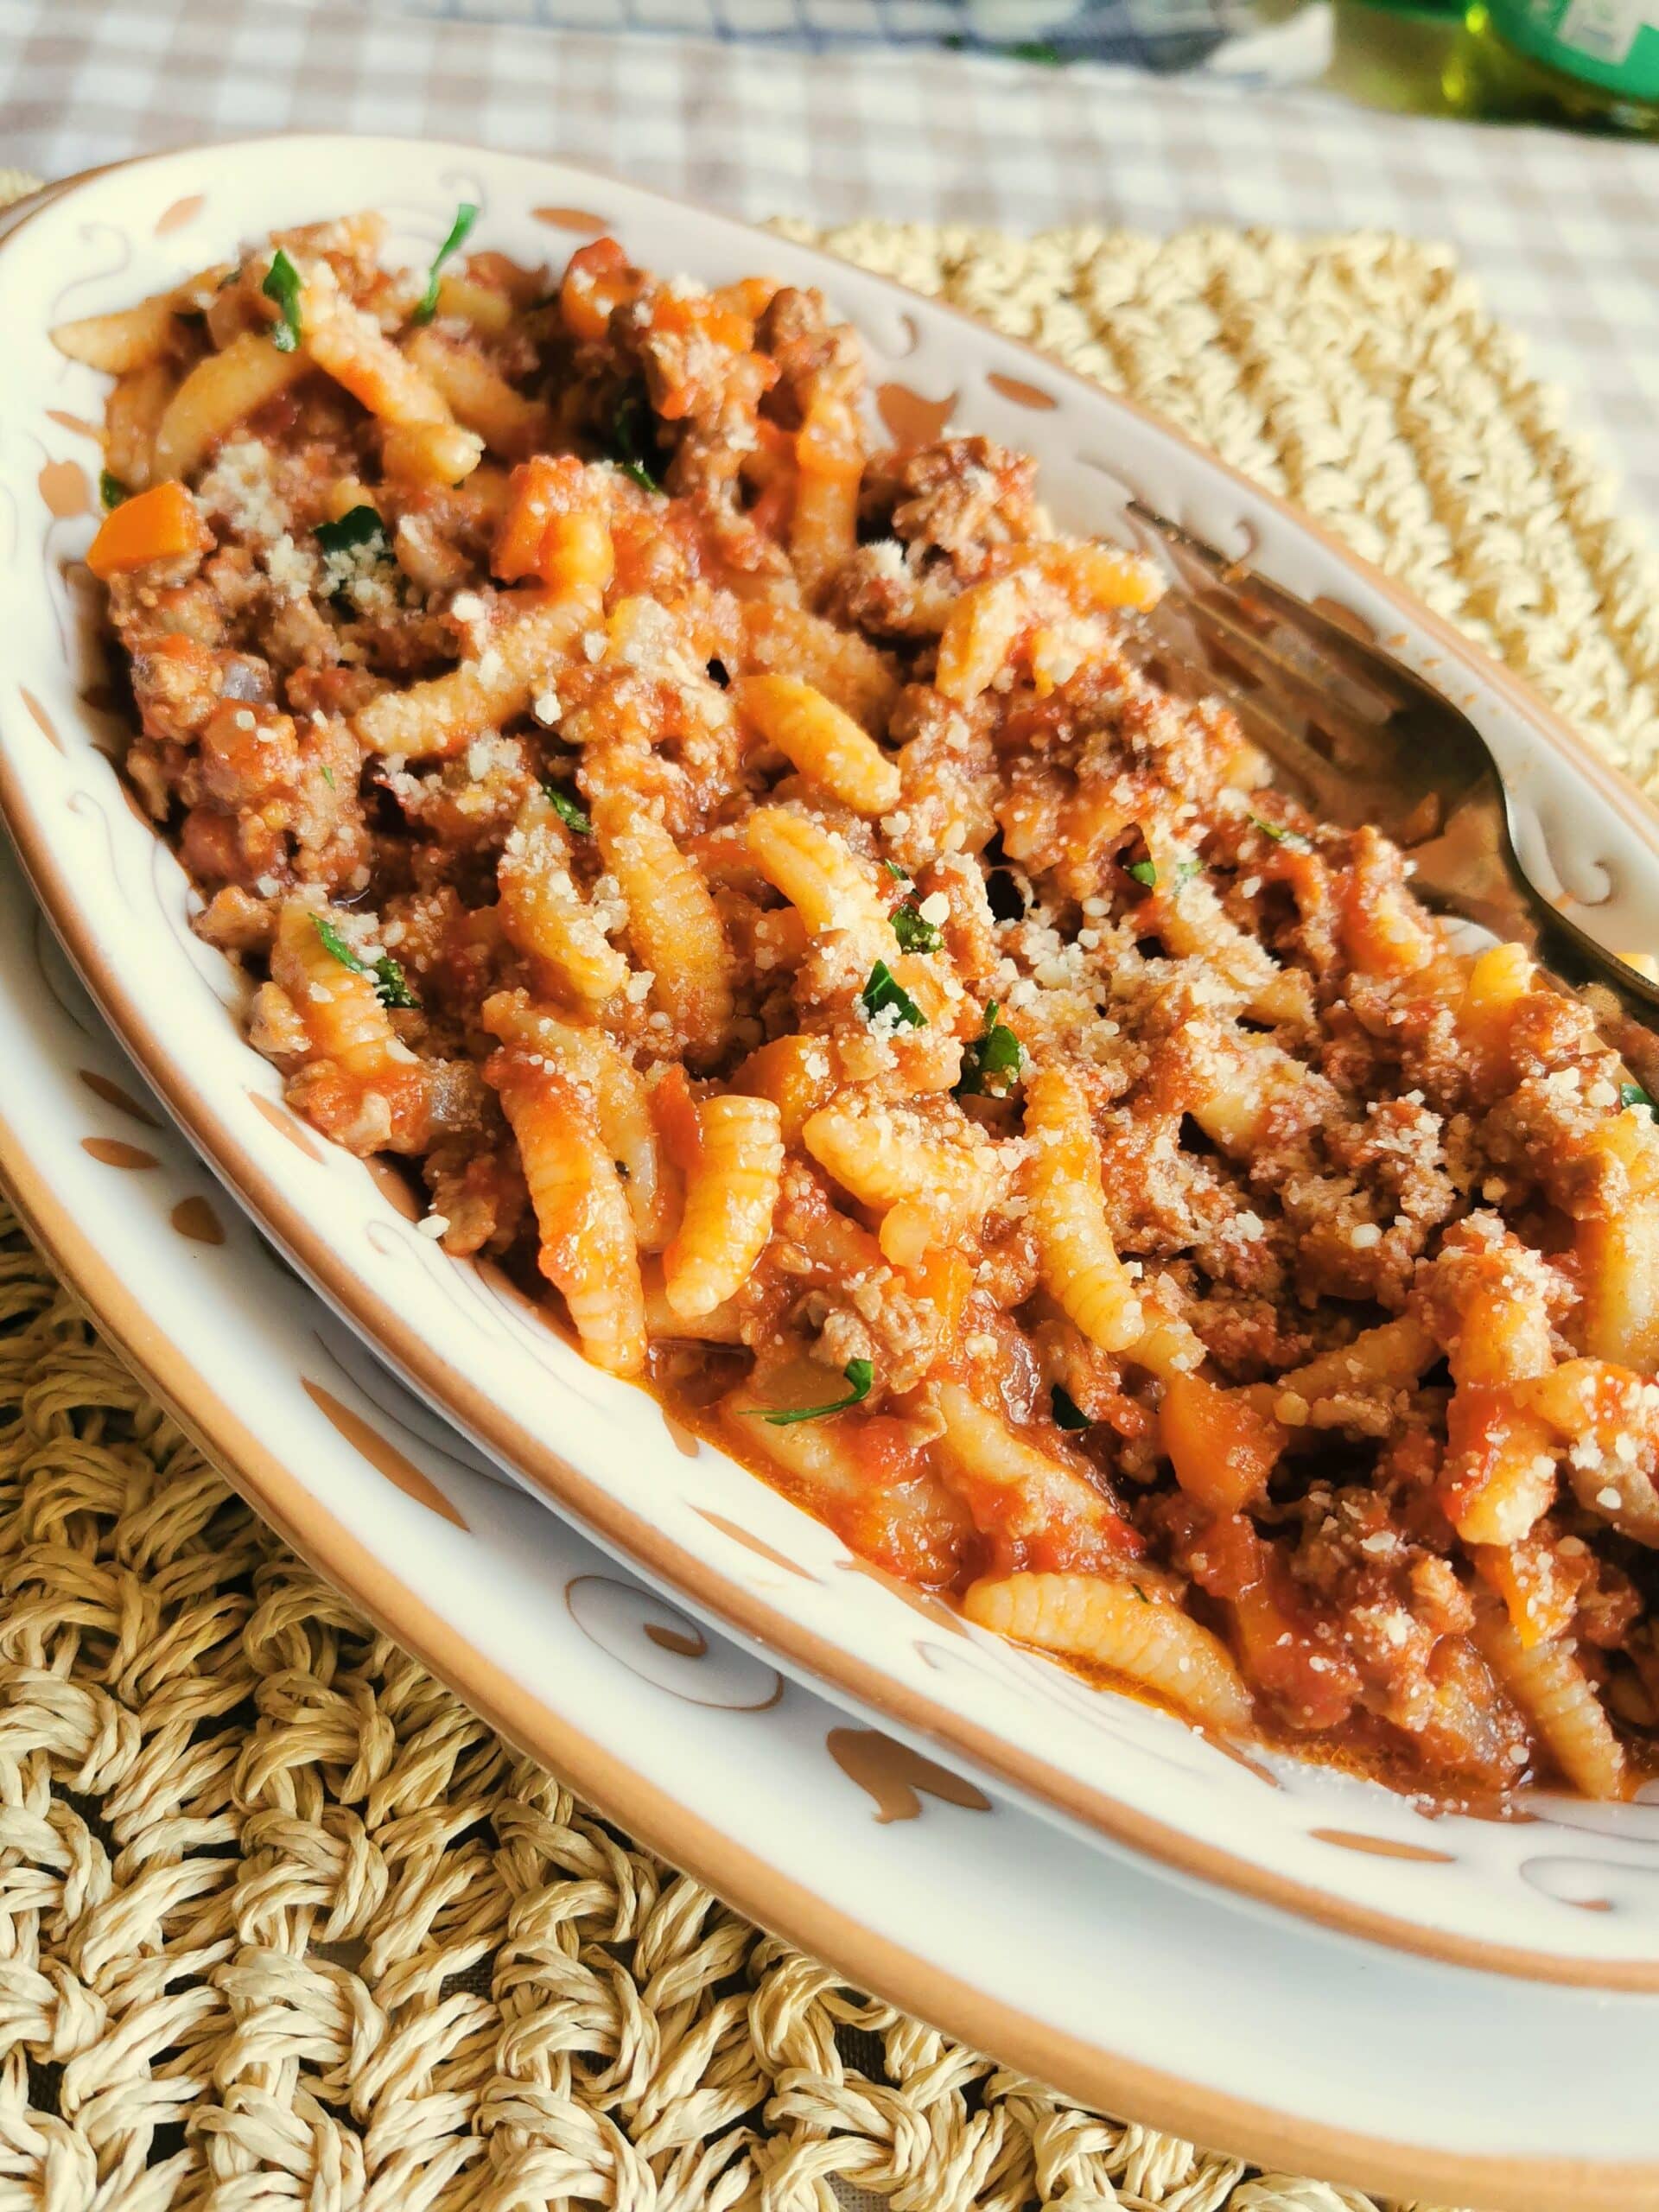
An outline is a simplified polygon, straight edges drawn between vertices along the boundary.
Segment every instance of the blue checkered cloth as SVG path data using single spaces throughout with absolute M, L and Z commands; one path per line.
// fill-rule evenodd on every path
M 1249 0 L 396 0 L 397 11 L 429 20 L 526 25 L 544 29 L 626 31 L 747 41 L 808 50 L 853 45 L 938 46 L 997 53 L 1057 67 L 1075 60 L 1103 60 L 1165 71 L 1190 67 L 1204 60 L 1226 37 L 1250 26 Z

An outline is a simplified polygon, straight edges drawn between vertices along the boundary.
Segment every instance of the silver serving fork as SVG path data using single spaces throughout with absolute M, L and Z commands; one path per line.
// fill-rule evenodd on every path
M 1129 512 L 1160 541 L 1179 581 L 1147 618 L 1145 633 L 1159 664 L 1180 689 L 1198 683 L 1225 696 L 1283 783 L 1321 819 L 1344 829 L 1373 823 L 1414 861 L 1413 888 L 1428 906 L 1524 944 L 1569 984 L 1602 987 L 1648 1027 L 1659 1014 L 1659 987 L 1577 925 L 1535 887 L 1522 866 L 1513 838 L 1510 798 L 1497 762 L 1474 724 L 1426 680 L 1338 621 L 1135 500 Z

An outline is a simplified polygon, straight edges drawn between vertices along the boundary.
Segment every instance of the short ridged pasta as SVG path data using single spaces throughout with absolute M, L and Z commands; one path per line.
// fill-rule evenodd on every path
M 891 1108 L 862 1111 L 855 1107 L 829 1106 L 811 1115 L 801 1130 L 805 1148 L 853 1195 L 870 1205 L 887 1209 L 879 1239 L 885 1256 L 899 1264 L 914 1264 L 932 1244 L 952 1241 L 988 1209 L 999 1179 L 992 1156 L 931 1134 Z
M 739 711 L 808 779 L 855 810 L 870 816 L 883 813 L 897 804 L 901 788 L 900 771 L 857 723 L 810 684 L 781 674 L 747 677 L 736 688 L 735 702 Z
M 272 978 L 285 990 L 299 1013 L 318 1055 L 326 1056 L 354 1077 L 371 1082 L 412 1064 L 413 1057 L 399 1042 L 372 976 L 348 967 L 326 947 L 319 925 L 329 918 L 315 908 L 296 899 L 284 907 L 272 957 Z
M 1174 857 L 1166 858 L 1154 843 L 1157 858 L 1157 929 L 1165 944 L 1176 954 L 1202 958 L 1241 995 L 1246 1011 L 1255 1020 L 1274 1024 L 1306 1022 L 1312 1007 L 1307 978 L 1298 971 L 1281 969 L 1261 944 L 1237 926 L 1226 913 L 1212 887 L 1198 876 L 1180 883 Z
M 733 1011 L 732 957 L 722 922 L 704 874 L 681 850 L 660 822 L 634 799 L 608 795 L 595 803 L 593 812 L 594 830 L 605 862 L 620 884 L 628 911 L 628 931 L 639 966 L 652 971 L 653 999 L 683 1036 L 690 1053 L 712 1057 L 721 1046 Z
M 732 1094 L 706 1098 L 698 1108 L 700 1144 L 696 1165 L 687 1178 L 683 1215 L 679 1230 L 664 1254 L 664 1287 L 669 1305 L 679 1318 L 691 1320 L 711 1312 L 734 1295 L 749 1276 L 770 1236 L 780 1186 L 784 1154 L 779 1109 L 769 1100 Z
M 1610 1163 L 1624 1185 L 1622 1203 L 1610 1211 L 1586 1217 L 1578 1224 L 1574 1249 L 1581 1262 L 1585 1287 L 1580 1334 L 1584 1351 L 1650 1375 L 1659 1364 L 1659 1133 L 1650 1112 L 1633 1106 L 1599 1128 L 1591 1147 Z
M 483 456 L 483 442 L 474 432 L 454 424 L 422 423 L 392 426 L 385 432 L 382 449 L 383 466 L 389 479 L 420 484 L 457 486 L 476 470 Z
M 888 909 L 862 864 L 838 833 L 805 817 L 779 807 L 760 807 L 749 815 L 744 831 L 748 850 L 764 875 L 798 910 L 809 931 L 815 935 L 832 930 L 847 931 L 868 940 L 877 952 L 893 945 Z
M 1024 1181 L 1045 1283 L 1071 1319 L 1090 1340 L 1110 1352 L 1133 1346 L 1144 1327 L 1143 1310 L 1116 1250 L 1105 1216 L 1099 1153 L 1083 1090 L 1070 1072 L 1055 1067 L 1033 1073 L 1026 1084 L 1025 1133 L 1030 1147 Z
M 1067 1557 L 1114 1568 L 1136 1548 L 1136 1541 L 1103 1492 L 1077 1471 L 1021 1435 L 959 1382 L 944 1381 L 936 1385 L 936 1401 L 944 1430 L 936 1448 L 944 1474 L 960 1490 L 980 1528 L 1007 1543 L 1057 1542 Z
M 271 982 L 285 996 L 307 1039 L 302 1065 L 290 1077 L 287 1096 L 339 1142 L 362 1154 L 379 1149 L 417 1150 L 426 1139 L 426 1076 L 423 1064 L 398 1038 L 371 974 L 359 973 L 327 949 L 320 924 L 336 929 L 340 919 L 296 898 L 284 904 L 271 957 Z
M 985 690 L 1008 658 L 1018 637 L 1031 619 L 1027 588 L 1019 575 L 1007 575 L 968 587 L 952 604 L 940 638 L 935 684 L 944 697 L 959 705 L 968 705 Z
M 546 798 L 537 797 L 521 812 L 518 822 L 497 868 L 501 925 L 510 941 L 542 965 L 554 978 L 589 1005 L 601 1006 L 626 987 L 630 971 L 627 959 L 606 935 L 600 920 L 573 880 L 570 836 Z
M 365 749 L 410 759 L 440 757 L 460 750 L 473 735 L 499 728 L 502 722 L 525 710 L 538 686 L 550 681 L 575 639 L 594 620 L 593 602 L 587 597 L 527 590 L 512 594 L 505 619 L 499 622 L 483 654 L 444 675 L 383 694 L 359 709 L 353 724 Z
M 343 295 L 327 264 L 309 261 L 302 265 L 299 308 L 303 350 L 310 360 L 347 390 L 373 415 L 392 425 L 450 423 L 452 415 L 441 392 L 402 350 L 388 339 L 373 316 Z
M 408 342 L 405 356 L 423 381 L 439 398 L 446 412 L 481 438 L 491 450 L 513 461 L 522 459 L 551 442 L 552 425 L 546 406 L 517 391 L 475 348 L 429 327 L 416 331 Z
M 809 604 L 813 602 L 853 552 L 856 543 L 860 483 L 864 461 L 864 443 L 855 406 L 845 389 L 823 387 L 813 395 L 793 443 L 797 480 L 788 538 L 791 563 Z
M 1234 1030 L 1220 1037 L 1196 1062 L 1188 1097 L 1188 1109 L 1212 1142 L 1232 1158 L 1247 1158 L 1262 1142 L 1271 1114 L 1285 1111 L 1292 1101 L 1311 1102 L 1315 1077 L 1305 1065 L 1268 1037 Z
M 152 472 L 160 479 L 188 476 L 196 468 L 221 438 L 308 374 L 311 365 L 303 352 L 280 353 L 264 332 L 247 332 L 232 340 L 222 351 L 207 355 L 188 372 L 162 411 L 156 435 Z
M 60 352 L 81 364 L 109 374 L 123 375 L 156 360 L 165 352 L 175 331 L 175 295 L 163 292 L 126 310 L 88 317 L 55 326 L 49 335 Z
M 678 1182 L 665 1157 L 652 1113 L 646 1086 L 629 1058 L 602 1027 L 575 1020 L 533 1003 L 524 992 L 499 993 L 486 1001 L 481 1014 L 485 1028 L 503 1043 L 545 1056 L 590 1092 L 605 1148 L 626 1177 L 625 1192 L 641 1250 L 659 1251 L 671 1236 L 680 1202 Z
M 1219 1640 L 1178 1607 L 1133 1583 L 1068 1573 L 1019 1573 L 1003 1580 L 978 1581 L 963 1595 L 963 1611 L 970 1620 L 992 1631 L 1052 1652 L 1091 1662 L 1154 1692 L 1205 1725 L 1229 1733 L 1244 1730 L 1251 1722 L 1251 1699 L 1231 1658 Z
M 1508 1619 L 1489 1603 L 1478 1615 L 1473 1638 L 1486 1661 L 1536 1732 L 1569 1782 L 1586 1796 L 1610 1800 L 1624 1795 L 1627 1773 L 1626 1757 L 1570 1643 L 1547 1641 L 1528 1649 Z
M 588 1357 L 613 1374 L 636 1375 L 644 1369 L 646 1347 L 644 1295 L 636 1238 L 620 1179 L 602 1137 L 594 1102 L 586 1089 L 566 1074 L 510 1049 L 493 1056 L 485 1071 L 499 1094 L 516 1140 L 537 1227 L 540 1270 L 563 1294 Z

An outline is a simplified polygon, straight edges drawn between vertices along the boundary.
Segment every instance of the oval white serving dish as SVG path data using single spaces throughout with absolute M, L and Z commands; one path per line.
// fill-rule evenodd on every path
M 1610 1988 L 1659 1989 L 1659 1804 L 1600 1808 L 1539 1798 L 1521 1823 L 1426 1817 L 1382 1789 L 1287 1759 L 1238 1762 L 1162 1713 L 1080 1682 L 861 1568 L 836 1537 L 705 1443 L 693 1446 L 644 1393 L 588 1368 L 494 1272 L 454 1262 L 410 1229 L 383 1177 L 306 1131 L 282 1106 L 276 1075 L 243 1040 L 241 976 L 190 933 L 191 892 L 174 856 L 130 809 L 111 763 L 121 731 L 98 707 L 97 595 L 78 559 L 89 536 L 104 380 L 59 357 L 46 334 L 55 321 L 129 303 L 270 229 L 372 203 L 393 219 L 393 251 L 428 258 L 463 197 L 482 207 L 476 241 L 556 265 L 582 237 L 611 229 L 642 263 L 720 283 L 760 269 L 822 288 L 864 334 L 877 409 L 914 407 L 1034 452 L 1058 521 L 1123 537 L 1131 495 L 1251 558 L 1295 591 L 1341 601 L 1459 699 L 1501 754 L 1522 802 L 1521 836 L 1535 875 L 1611 945 L 1659 945 L 1659 820 L 1536 701 L 1410 600 L 1296 516 L 1142 413 L 948 310 L 810 251 L 564 165 L 449 145 L 321 137 L 226 145 L 142 160 L 72 185 L 26 215 L 0 244 L 0 319 L 10 337 L 0 430 L 0 804 L 36 891 L 115 1030 L 206 1157 L 317 1287 L 432 1404 L 609 1548 L 802 1675 L 1080 1828 L 1248 1897 L 1450 1961 Z
M 301 1544 L 315 1567 L 477 1709 L 636 1836 L 849 1979 L 1073 2095 L 1253 2159 L 1414 2197 L 1530 2212 L 1655 2212 L 1659 2206 L 1659 2110 L 1628 2088 L 1659 2067 L 1659 1997 L 1516 1983 L 1243 1910 L 957 1783 L 687 1617 L 499 1476 L 385 1370 L 218 1193 L 181 1135 L 165 1125 L 76 982 L 10 854 L 0 850 L 0 1171 L 40 1241 L 111 1339 L 264 1516 Z

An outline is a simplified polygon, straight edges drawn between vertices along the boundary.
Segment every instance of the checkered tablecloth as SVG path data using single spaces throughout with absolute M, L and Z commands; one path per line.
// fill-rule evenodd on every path
M 0 0 L 0 159 L 48 175 L 188 139 L 303 126 L 456 137 L 580 159 L 746 216 L 957 222 L 1020 232 L 1082 221 L 1163 232 L 1197 221 L 1308 230 L 1390 229 L 1448 243 L 1482 283 L 1497 315 L 1529 340 L 1535 362 L 1626 482 L 1629 505 L 1659 520 L 1659 152 L 1649 146 L 1371 114 L 1315 93 L 1246 93 L 1194 79 L 1160 79 L 1089 63 L 1056 69 L 916 45 L 897 49 L 605 35 L 480 16 L 566 10 L 574 0 L 334 0 L 327 7 L 264 0 Z M 827 25 L 867 0 L 809 0 Z

